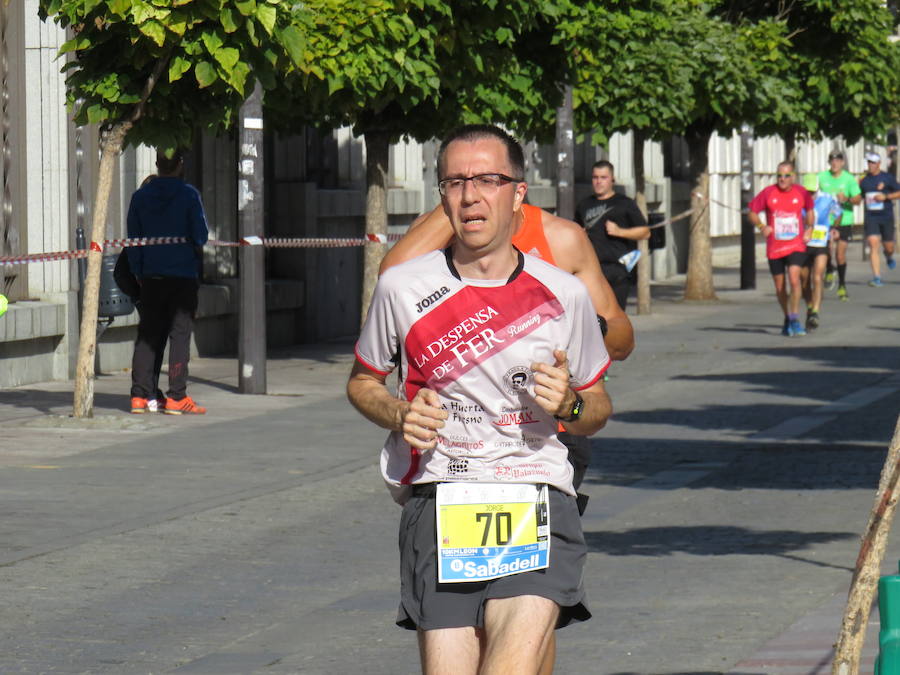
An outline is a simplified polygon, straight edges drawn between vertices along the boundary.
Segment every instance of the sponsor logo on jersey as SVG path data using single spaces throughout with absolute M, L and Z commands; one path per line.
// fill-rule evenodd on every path
M 473 440 L 470 438 L 465 438 L 455 437 L 449 438 L 439 435 L 437 439 L 439 444 L 448 452 L 462 454 L 466 454 L 478 450 L 484 449 L 484 440 Z
M 450 400 L 444 406 L 449 412 L 451 421 L 463 424 L 478 424 L 482 423 L 484 410 L 479 404 L 465 404 Z
M 507 410 L 502 412 L 500 418 L 492 423 L 497 426 L 516 426 L 526 424 L 538 423 L 540 420 L 534 418 L 532 411 L 528 408 L 524 408 L 519 410 Z
M 428 307 L 445 295 L 450 292 L 449 288 L 446 286 L 442 286 L 441 288 L 433 292 L 416 303 L 417 313 L 421 313 L 424 309 Z
M 465 458 L 455 458 L 448 461 L 447 470 L 448 475 L 455 476 L 467 473 L 469 465 L 469 460 Z
M 473 368 L 501 353 L 529 334 L 561 316 L 564 312 L 561 304 L 543 283 L 523 272 L 514 281 L 516 291 L 510 292 L 505 286 L 480 288 L 472 286 L 450 291 L 446 297 L 422 312 L 420 317 L 412 325 L 405 338 L 405 350 L 409 358 L 409 369 L 406 384 L 407 393 L 413 394 L 418 387 L 426 386 L 438 392 L 457 381 Z
M 521 366 L 515 366 L 507 371 L 503 377 L 503 386 L 510 394 L 515 394 L 527 392 L 527 387 L 532 383 L 532 372 L 529 367 Z
M 549 479 L 551 474 L 549 470 L 544 465 L 535 463 L 528 463 L 513 466 L 505 465 L 499 465 L 495 467 L 494 474 L 495 478 L 499 480 L 509 480 L 532 479 L 538 477 Z

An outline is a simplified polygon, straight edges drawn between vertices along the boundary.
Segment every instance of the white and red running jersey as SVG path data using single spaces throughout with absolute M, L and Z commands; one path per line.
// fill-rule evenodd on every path
M 368 369 L 386 376 L 399 364 L 399 397 L 410 401 L 422 386 L 436 391 L 449 415 L 434 450 L 420 451 L 404 441 L 401 432 L 391 432 L 381 454 L 381 471 L 396 501 L 405 502 L 411 484 L 444 481 L 547 483 L 573 496 L 572 471 L 565 446 L 557 439 L 558 422 L 541 408 L 533 398 L 532 362 L 554 363 L 554 348 L 567 352 L 572 388 L 585 389 L 598 381 L 608 367 L 609 358 L 587 289 L 579 279 L 533 256 L 519 253 L 519 266 L 508 280 L 490 281 L 459 278 L 448 250 L 431 252 L 390 269 L 379 279 L 356 349 L 356 358 Z

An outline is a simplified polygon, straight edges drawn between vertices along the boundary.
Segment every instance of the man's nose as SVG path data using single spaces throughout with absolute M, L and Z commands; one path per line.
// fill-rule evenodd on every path
M 467 180 L 463 183 L 461 196 L 462 198 L 462 202 L 469 204 L 474 203 L 480 200 L 481 194 L 477 188 L 473 180 Z

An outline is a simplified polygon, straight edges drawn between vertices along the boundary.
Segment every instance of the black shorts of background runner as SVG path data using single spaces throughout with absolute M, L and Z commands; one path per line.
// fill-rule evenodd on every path
M 575 498 L 550 487 L 548 497 L 551 530 L 550 565 L 547 569 L 525 572 L 488 581 L 438 584 L 435 499 L 435 483 L 414 486 L 412 496 L 403 507 L 400 525 L 401 600 L 396 624 L 402 628 L 427 630 L 471 626 L 484 627 L 484 604 L 490 599 L 532 595 L 548 598 L 560 605 L 560 615 L 556 627 L 560 628 L 574 622 L 587 620 L 592 616 L 586 605 L 582 577 L 587 551 Z
M 795 252 L 781 258 L 771 259 L 768 262 L 770 271 L 773 276 L 785 274 L 786 266 L 798 266 L 802 267 L 805 263 L 807 258 L 807 253 L 805 252 Z
M 865 236 L 881 236 L 883 242 L 893 242 L 895 238 L 894 224 L 892 220 L 878 219 L 872 219 L 866 221 L 864 225 Z
M 811 266 L 817 256 L 822 255 L 828 255 L 829 251 L 827 246 L 819 247 L 807 246 L 806 253 L 806 259 L 804 263 L 807 266 Z
M 629 273 L 623 264 L 616 262 L 605 262 L 600 264 L 604 275 L 613 291 L 617 301 L 623 311 L 626 309 L 629 294 L 636 281 L 637 267 Z
M 849 242 L 853 242 L 852 225 L 841 225 L 838 229 L 840 241 Z

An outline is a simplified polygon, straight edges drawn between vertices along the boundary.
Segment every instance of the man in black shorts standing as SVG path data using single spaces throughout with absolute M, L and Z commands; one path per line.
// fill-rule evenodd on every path
M 366 418 L 391 431 L 381 457 L 382 474 L 395 499 L 404 506 L 400 526 L 401 597 L 398 625 L 418 630 L 423 673 L 472 674 L 484 672 L 538 673 L 556 627 L 589 618 L 581 579 L 586 552 L 566 449 L 556 436 L 559 422 L 570 434 L 589 435 L 603 427 L 612 410 L 601 377 L 610 362 L 587 290 L 577 278 L 511 246 L 514 217 L 525 196 L 524 157 L 520 145 L 500 128 L 479 125 L 460 128 L 445 139 L 438 154 L 439 188 L 456 237 L 448 249 L 430 252 L 387 270 L 380 278 L 356 350 L 357 359 L 348 383 L 348 398 Z M 399 363 L 400 397 L 387 390 L 385 377 Z
M 614 166 L 608 161 L 602 160 L 595 163 L 592 168 L 592 186 L 594 194 L 580 201 L 576 208 L 575 221 L 585 229 L 599 259 L 603 273 L 613 289 L 620 307 L 624 310 L 634 281 L 633 269 L 638 257 L 637 241 L 650 238 L 650 232 L 647 222 L 634 200 L 615 192 Z
M 806 243 L 810 238 L 815 221 L 815 209 L 811 195 L 806 189 L 794 183 L 795 169 L 792 162 L 786 160 L 777 166 L 777 183 L 763 189 L 749 204 L 749 219 L 766 237 L 767 255 L 778 301 L 784 313 L 784 323 L 781 334 L 789 337 L 806 335 L 806 330 L 799 320 L 799 308 L 802 295 L 801 270 L 807 259 Z M 766 223 L 762 223 L 758 214 L 765 211 Z M 790 287 L 790 295 L 787 290 L 786 277 Z

